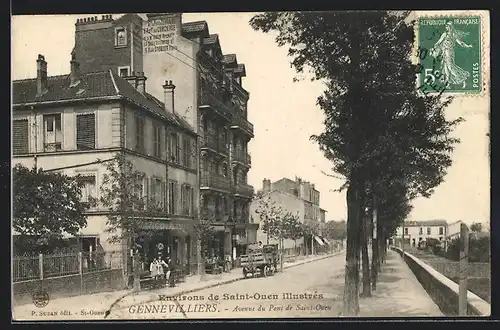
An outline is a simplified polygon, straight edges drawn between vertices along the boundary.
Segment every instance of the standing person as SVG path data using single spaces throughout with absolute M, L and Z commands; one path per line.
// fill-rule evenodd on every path
M 175 287 L 175 280 L 173 272 L 174 270 L 174 266 L 171 258 L 169 257 L 167 257 L 167 261 L 166 263 L 168 267 L 167 283 L 168 283 L 170 287 Z
M 166 286 L 168 282 L 170 277 L 170 273 L 171 273 L 168 265 L 165 261 L 160 255 L 159 257 L 158 263 L 160 270 L 161 268 L 162 276 L 162 284 Z
M 158 279 L 159 274 L 158 273 L 158 262 L 156 258 L 154 258 L 150 265 L 150 274 L 154 282 L 155 287 L 156 286 Z

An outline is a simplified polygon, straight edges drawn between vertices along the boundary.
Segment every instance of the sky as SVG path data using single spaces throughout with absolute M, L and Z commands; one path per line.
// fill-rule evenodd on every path
M 309 137 L 322 131 L 324 115 L 315 102 L 323 90 L 323 84 L 306 79 L 293 83 L 293 78 L 297 76 L 290 63 L 286 48 L 279 48 L 272 35 L 253 30 L 248 23 L 253 13 L 184 13 L 183 22 L 206 20 L 211 33 L 218 33 L 223 53 L 237 53 L 238 63 L 245 63 L 247 76 L 243 81 L 243 87 L 251 93 L 248 108 L 248 120 L 254 124 L 254 138 L 248 146 L 252 159 L 252 168 L 248 175 L 248 183 L 261 190 L 263 178 L 268 178 L 275 181 L 285 177 L 293 179 L 297 176 L 314 183 L 321 194 L 320 206 L 327 210 L 327 220 L 346 219 L 346 192 L 335 192 L 344 182 L 323 173 L 332 173 L 330 164 Z M 409 220 L 445 219 L 449 222 L 461 220 L 467 223 L 478 222 L 489 222 L 490 214 L 489 139 L 487 135 L 489 128 L 489 94 L 481 98 L 456 98 L 447 110 L 449 119 L 461 116 L 466 120 L 454 132 L 461 140 L 453 155 L 453 164 L 449 169 L 444 183 L 437 187 L 433 196 L 428 199 L 416 199 Z M 74 45 L 74 26 L 76 19 L 93 15 L 14 16 L 12 20 L 12 79 L 23 79 L 36 77 L 36 59 L 38 54 L 44 55 L 48 63 L 49 76 L 69 73 L 70 53 Z

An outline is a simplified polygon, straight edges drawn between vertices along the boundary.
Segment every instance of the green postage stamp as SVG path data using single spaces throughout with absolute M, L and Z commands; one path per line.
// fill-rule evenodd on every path
M 418 86 L 420 90 L 424 93 L 480 94 L 483 88 L 482 55 L 482 21 L 480 16 L 459 16 L 419 17 L 418 22 L 418 49 L 417 53 L 419 66 Z

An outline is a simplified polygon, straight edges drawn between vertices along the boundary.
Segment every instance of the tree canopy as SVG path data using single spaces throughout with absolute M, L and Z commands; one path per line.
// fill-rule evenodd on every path
M 359 230 L 365 228 L 366 209 L 376 198 L 377 203 L 371 207 L 378 209 L 380 216 L 378 223 L 385 235 L 391 234 L 411 210 L 410 201 L 419 196 L 429 197 L 435 188 L 443 181 L 447 169 L 451 164 L 451 153 L 459 140 L 451 136 L 452 131 L 462 119 L 447 121 L 444 111 L 453 99 L 434 94 L 423 95 L 416 87 L 416 75 L 422 68 L 412 63 L 412 53 L 415 49 L 413 22 L 408 21 L 408 12 L 366 11 L 345 11 L 341 12 L 277 12 L 260 14 L 253 17 L 249 24 L 256 30 L 275 33 L 278 46 L 288 46 L 288 54 L 292 59 L 291 65 L 299 73 L 309 70 L 315 80 L 323 81 L 325 88 L 323 94 L 316 99 L 325 116 L 323 133 L 311 137 L 332 164 L 332 170 L 345 178 L 348 214 L 346 270 L 345 315 L 357 314 L 359 307 L 357 300 L 359 272 L 357 268 L 360 244 L 366 244 L 368 237 L 360 237 Z
M 35 244 L 45 245 L 47 242 L 62 239 L 65 234 L 76 235 L 80 229 L 87 225 L 85 213 L 87 205 L 82 202 L 81 183 L 78 176 L 70 177 L 64 174 L 53 172 L 45 172 L 42 168 L 30 169 L 18 163 L 12 170 L 13 182 L 13 228 L 20 236 L 36 238 Z

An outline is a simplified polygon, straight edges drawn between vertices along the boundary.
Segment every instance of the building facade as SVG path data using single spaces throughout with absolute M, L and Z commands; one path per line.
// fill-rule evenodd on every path
M 433 238 L 443 242 L 443 244 L 446 240 L 448 227 L 446 220 L 430 220 L 426 221 L 405 221 L 404 226 L 398 227 L 396 230 L 396 235 L 392 238 L 396 241 L 401 241 L 403 238 L 403 231 L 404 233 L 404 238 L 405 244 L 410 244 L 415 247 L 418 246 L 419 242 L 424 241 L 428 238 Z
M 157 252 L 158 243 L 162 243 L 166 251 L 176 263 L 191 270 L 196 268 L 196 237 L 192 231 L 197 218 L 199 182 L 197 153 L 193 152 L 197 147 L 197 135 L 187 122 L 174 114 L 172 106 L 174 90 L 170 85 L 165 87 L 166 103 L 159 101 L 147 93 L 146 78 L 141 74 L 124 78 L 119 76 L 115 70 L 83 72 L 73 52 L 70 74 L 49 77 L 48 64 L 44 57 L 39 55 L 37 61 L 37 78 L 13 81 L 13 123 L 12 127 L 13 165 L 20 163 L 30 168 L 34 166 L 49 171 L 59 171 L 71 176 L 79 174 L 86 180 L 82 192 L 84 200 L 99 199 L 103 176 L 106 172 L 106 163 L 114 159 L 118 154 L 122 154 L 132 163 L 135 170 L 143 174 L 142 191 L 143 197 L 156 201 L 162 211 L 158 217 L 144 219 L 142 229 L 155 231 L 154 237 L 140 242 L 145 262 Z M 107 209 L 98 203 L 87 211 L 87 227 L 82 229 L 77 238 L 81 250 L 88 251 L 101 249 L 105 251 L 122 250 L 125 254 L 131 243 L 111 244 L 106 233 Z
M 268 198 L 270 199 L 285 210 L 294 214 L 298 214 L 300 222 L 313 225 L 316 229 L 315 235 L 306 235 L 299 245 L 303 245 L 309 252 L 320 250 L 327 244 L 321 238 L 326 222 L 326 211 L 320 207 L 320 192 L 315 188 L 315 184 L 305 181 L 296 176 L 295 181 L 287 178 L 283 178 L 273 183 L 270 179 L 263 179 L 263 187 L 259 194 L 263 198 Z M 256 222 L 261 219 L 256 212 L 259 206 L 259 199 L 252 201 L 251 212 L 251 216 Z M 259 227 L 257 238 L 263 242 L 267 241 L 267 234 Z M 297 242 L 290 240 L 285 240 L 285 247 L 290 248 L 295 247 Z
M 147 92 L 143 94 L 145 101 L 152 107 L 161 108 L 173 118 L 178 127 L 186 128 L 194 134 L 194 141 L 184 139 L 165 129 L 150 128 L 139 133 L 160 141 L 151 148 L 155 152 L 164 145 L 163 161 L 169 164 L 169 178 L 165 194 L 184 182 L 189 182 L 196 204 L 194 219 L 206 218 L 213 223 L 218 235 L 208 248 L 208 253 L 222 257 L 229 254 L 236 257 L 238 245 L 244 250 L 249 236 L 254 236 L 258 226 L 249 222 L 249 206 L 254 194 L 253 186 L 247 184 L 247 174 L 252 166 L 247 144 L 253 137 L 253 126 L 248 120 L 247 106 L 250 94 L 242 87 L 242 80 L 246 73 L 244 64 L 238 63 L 235 54 L 223 54 L 220 45 L 218 35 L 209 33 L 208 25 L 205 21 L 182 23 L 182 14 L 162 13 L 142 15 L 127 14 L 115 20 L 111 15 L 96 16 L 78 19 L 75 25 L 75 46 L 71 55 L 80 63 L 80 74 L 93 74 L 97 72 L 111 72 L 116 81 L 128 80 L 136 89 L 143 88 L 147 79 Z M 122 119 L 133 126 L 136 119 L 132 114 Z M 134 135 L 127 130 L 125 141 L 132 143 Z M 141 159 L 142 166 L 148 168 L 150 164 Z M 173 240 L 183 246 L 185 242 Z

